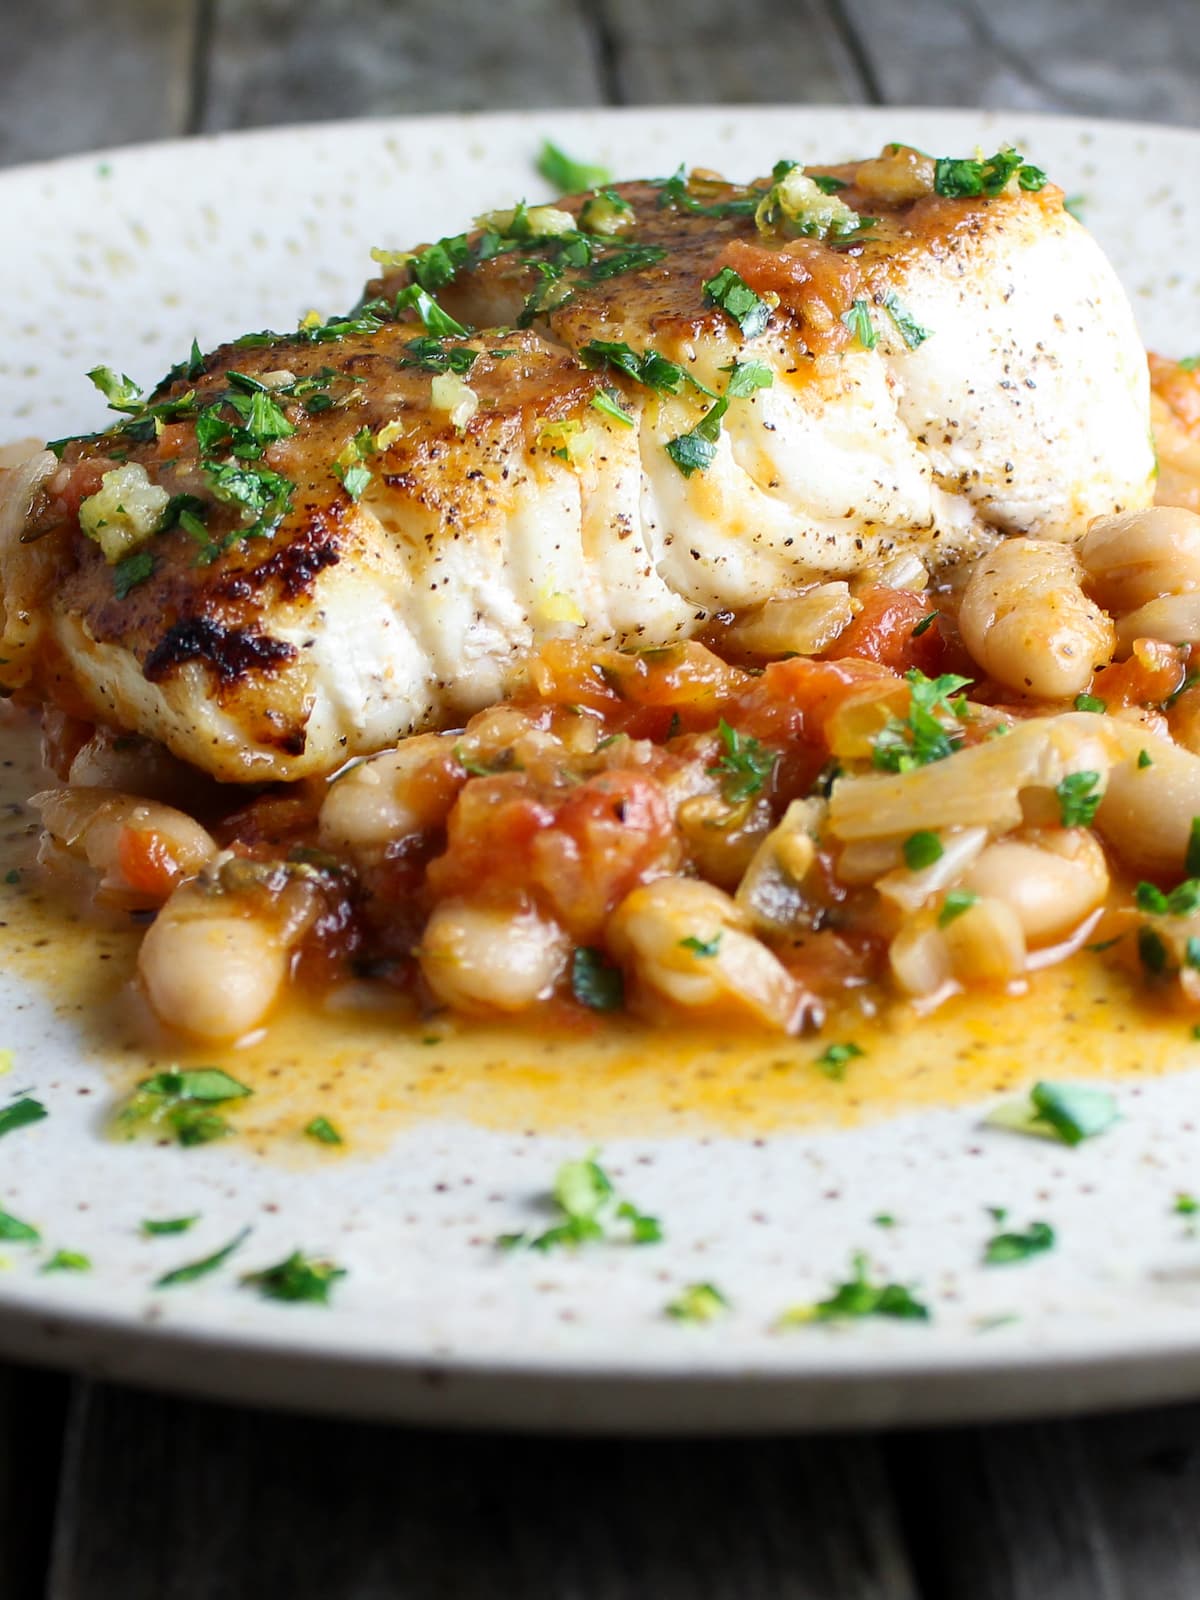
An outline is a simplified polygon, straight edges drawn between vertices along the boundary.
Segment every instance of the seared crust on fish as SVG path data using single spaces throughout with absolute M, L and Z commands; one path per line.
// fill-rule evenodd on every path
M 528 652 L 563 634 L 589 644 L 664 645 L 822 578 L 885 573 L 900 560 L 936 571 L 1010 533 L 1076 538 L 1094 516 L 1148 505 L 1153 488 L 1145 359 L 1128 305 L 1107 262 L 1052 186 L 976 199 L 945 198 L 911 183 L 881 194 L 878 162 L 828 169 L 823 179 L 859 225 L 815 237 L 761 226 L 772 180 L 744 188 L 701 176 L 686 185 L 624 184 L 604 193 L 605 232 L 591 227 L 597 196 L 567 198 L 536 222 L 510 213 L 449 244 L 435 275 L 429 252 L 390 258 L 365 310 L 288 336 L 256 336 L 180 365 L 145 402 L 119 397 L 128 420 L 0 475 L 0 675 L 8 685 L 92 720 L 147 735 L 221 780 L 254 781 L 322 774 L 421 728 L 450 726 L 503 695 Z M 705 287 L 731 273 L 760 309 L 742 317 Z

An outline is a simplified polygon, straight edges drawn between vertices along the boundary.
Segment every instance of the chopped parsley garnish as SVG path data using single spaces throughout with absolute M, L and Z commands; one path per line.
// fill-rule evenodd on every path
M 1028 1260 L 1033 1256 L 1052 1249 L 1056 1241 L 1053 1228 L 1044 1222 L 1034 1221 L 1025 1232 L 1009 1231 L 998 1233 L 988 1240 L 984 1253 L 984 1264 L 1009 1264 Z
M 1168 894 L 1149 882 L 1138 882 L 1134 892 L 1135 902 L 1139 910 L 1149 915 L 1186 917 L 1200 909 L 1200 878 L 1185 879 Z
M 465 336 L 471 331 L 447 313 L 419 282 L 411 284 L 397 294 L 394 305 L 396 316 L 404 309 L 414 309 L 427 332 L 436 337 Z
M 730 1301 L 713 1283 L 701 1282 L 685 1286 L 676 1297 L 665 1306 L 665 1314 L 677 1320 L 700 1323 L 706 1323 L 716 1320 L 730 1309 Z
M 163 1219 L 144 1219 L 140 1225 L 142 1234 L 153 1237 L 178 1235 L 188 1231 L 199 1219 L 199 1214 Z
M 633 245 L 610 251 L 594 259 L 590 266 L 588 275 L 592 281 L 599 281 L 654 264 L 663 259 L 667 253 L 664 247 L 649 245 Z
M 910 637 L 915 638 L 923 636 L 930 628 L 941 613 L 936 609 L 927 614 L 912 628 Z
M 593 340 L 581 346 L 578 354 L 585 364 L 594 367 L 607 364 L 643 386 L 661 393 L 678 393 L 684 380 L 683 369 L 651 349 L 639 356 L 626 342 Z
M 83 1272 L 91 1270 L 92 1262 L 88 1256 L 80 1252 L 64 1249 L 59 1249 L 43 1264 L 40 1270 L 43 1274 L 62 1271 Z
M 358 502 L 372 482 L 372 471 L 360 462 L 347 467 L 335 462 L 332 469 L 351 500 Z
M 658 1220 L 641 1212 L 631 1202 L 619 1199 L 610 1178 L 591 1156 L 576 1161 L 564 1163 L 556 1174 L 552 1198 L 561 1219 L 544 1232 L 503 1235 L 496 1242 L 503 1249 L 527 1248 L 544 1251 L 563 1245 L 574 1247 L 585 1242 L 606 1239 L 640 1245 L 661 1242 L 662 1234 Z
M 943 856 L 944 852 L 939 835 L 935 832 L 927 830 L 920 830 L 907 837 L 903 844 L 903 853 L 906 865 L 910 871 L 919 871 L 933 864 Z
M 705 203 L 691 194 L 685 167 L 681 165 L 672 177 L 654 181 L 660 192 L 659 206 L 686 210 L 692 214 L 715 218 L 754 215 L 763 194 L 757 190 L 723 201 Z
M 620 405 L 616 391 L 606 387 L 592 396 L 591 406 L 603 416 L 628 428 L 634 427 L 635 418 Z
M 953 755 L 963 737 L 961 728 L 948 725 L 943 719 L 962 720 L 967 714 L 967 701 L 960 691 L 970 685 L 971 679 L 953 674 L 944 674 L 932 679 L 914 667 L 904 674 L 910 686 L 909 714 L 906 718 L 891 718 L 873 741 L 873 764 L 879 769 L 903 773 Z
M 854 1059 L 863 1057 L 865 1053 L 859 1045 L 852 1041 L 832 1043 L 814 1060 L 814 1066 L 826 1077 L 835 1081 L 844 1081 L 846 1064 Z
M 0 1240 L 7 1242 L 20 1242 L 35 1243 L 40 1241 L 41 1236 L 38 1229 L 5 1211 L 0 1210 Z
M 668 454 L 686 478 L 698 470 L 706 470 L 715 458 L 723 418 L 732 399 L 747 397 L 759 389 L 773 386 L 773 374 L 765 363 L 753 361 L 734 364 L 721 370 L 731 373 L 725 392 L 717 399 L 693 429 L 668 441 L 665 447 Z
M 864 298 L 855 299 L 849 310 L 842 314 L 841 320 L 864 350 L 873 350 L 877 343 L 877 336 L 871 320 L 869 301 Z
M 1153 765 L 1153 761 L 1147 750 L 1143 749 L 1139 751 L 1136 765 L 1139 770 L 1143 770 Z
M 1107 702 L 1096 696 L 1082 692 L 1074 700 L 1074 710 L 1102 714 L 1107 711 Z
M 869 1281 L 867 1256 L 860 1251 L 852 1257 L 852 1277 L 848 1282 L 838 1285 L 828 1298 L 811 1304 L 789 1308 L 778 1320 L 778 1326 L 788 1327 L 818 1322 L 879 1316 L 904 1320 L 927 1321 L 931 1318 L 928 1308 L 914 1297 L 908 1287 L 895 1283 L 874 1284 Z
M 238 1250 L 253 1231 L 247 1226 L 225 1245 L 210 1255 L 185 1264 L 162 1275 L 153 1283 L 155 1288 L 168 1288 L 191 1283 L 217 1270 Z
M 745 282 L 733 268 L 725 267 L 711 279 L 706 280 L 703 286 L 706 297 L 727 313 L 738 325 L 745 339 L 752 339 L 763 332 L 769 320 L 770 308 Z
M 971 908 L 979 900 L 979 895 L 974 891 L 963 889 L 951 889 L 946 893 L 937 917 L 937 926 L 943 929 Z
M 1106 1091 L 1094 1087 L 1046 1081 L 1040 1081 L 1034 1085 L 1026 1102 L 1009 1103 L 995 1108 L 985 1119 L 986 1124 L 1020 1132 L 1055 1138 L 1072 1147 L 1105 1131 L 1119 1119 L 1119 1109 L 1115 1098 Z
M 1161 936 L 1154 929 L 1143 926 L 1138 930 L 1137 945 L 1139 958 L 1146 971 L 1155 977 L 1162 977 L 1167 973 L 1170 963 L 1167 947 Z
M 894 293 L 888 293 L 882 303 L 884 308 L 909 349 L 915 349 L 932 335 L 932 330 L 922 326 Z
M 718 732 L 724 752 L 708 770 L 723 773 L 722 790 L 725 800 L 731 804 L 740 804 L 761 793 L 774 772 L 778 757 L 776 753 L 763 746 L 757 739 L 739 732 L 722 718 L 719 723 Z
M 1004 191 L 1015 173 L 1020 190 L 1035 192 L 1043 188 L 1047 180 L 1044 170 L 1025 162 L 1017 151 L 1005 148 L 986 160 L 941 158 L 936 161 L 934 184 L 935 192 L 944 197 L 993 197 Z
M 330 1291 L 334 1283 L 347 1275 L 346 1270 L 327 1260 L 314 1259 L 297 1250 L 273 1266 L 243 1275 L 240 1281 L 243 1285 L 257 1288 L 264 1298 L 294 1303 L 301 1302 L 328 1304 Z
M 335 1125 L 326 1116 L 320 1115 L 312 1119 L 305 1127 L 303 1131 L 306 1136 L 321 1144 L 328 1145 L 340 1145 L 344 1143 L 343 1137 Z
M 569 194 L 599 188 L 611 182 L 611 173 L 600 165 L 580 162 L 569 156 L 549 140 L 545 140 L 537 159 L 537 171 L 561 194 Z
M 401 367 L 416 367 L 422 370 L 437 373 L 448 371 L 464 376 L 471 370 L 481 353 L 474 347 L 460 344 L 447 346 L 443 339 L 425 336 L 408 342 L 406 348 L 409 354 L 398 362 Z
M 695 936 L 689 936 L 679 941 L 679 946 L 700 958 L 711 958 L 716 956 L 719 950 L 722 936 L 721 932 L 717 931 L 708 939 L 702 939 Z
M 127 375 L 119 375 L 106 366 L 98 366 L 88 371 L 87 376 L 104 397 L 112 410 L 133 415 L 140 413 L 144 403 L 143 390 Z
M 1182 1192 L 1176 1195 L 1172 1207 L 1173 1213 L 1183 1216 L 1193 1216 L 1200 1213 L 1200 1202 L 1190 1193 Z
M 114 566 L 112 572 L 114 594 L 119 601 L 125 599 L 132 590 L 151 576 L 155 569 L 155 560 L 151 551 L 145 546 L 120 559 Z
M 166 1133 L 188 1147 L 210 1142 L 233 1132 L 231 1125 L 214 1107 L 249 1095 L 253 1091 L 218 1068 L 207 1067 L 192 1070 L 163 1072 L 141 1082 L 114 1119 L 114 1131 L 129 1138 L 139 1132 Z
M 1117 1103 L 1111 1094 L 1099 1089 L 1043 1081 L 1035 1084 L 1029 1097 L 1039 1119 L 1049 1125 L 1064 1143 L 1073 1146 L 1104 1131 L 1119 1118 Z
M 571 972 L 571 987 L 574 998 L 587 1008 L 598 1011 L 611 1011 L 620 1009 L 624 999 L 624 981 L 621 969 L 609 962 L 602 951 L 589 947 L 577 947 L 573 953 Z
M 23 1096 L 0 1110 L 0 1137 L 37 1122 L 47 1117 L 48 1113 L 44 1105 L 35 1098 Z
M 1080 771 L 1068 775 L 1054 789 L 1059 802 L 1061 824 L 1063 828 L 1090 827 L 1103 797 L 1103 790 L 1096 791 L 1101 779 L 1100 773 L 1095 771 Z

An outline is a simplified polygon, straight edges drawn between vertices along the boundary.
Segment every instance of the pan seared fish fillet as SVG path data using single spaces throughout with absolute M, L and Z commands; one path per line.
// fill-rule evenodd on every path
M 472 233 L 385 263 L 366 309 L 292 335 L 256 335 L 180 365 L 146 401 L 105 379 L 126 419 L 103 434 L 62 444 L 0 478 L 0 679 L 88 719 L 149 736 L 221 780 L 260 781 L 324 773 L 421 727 L 451 725 L 504 693 L 525 654 L 553 637 L 657 647 L 817 579 L 950 565 L 1009 533 L 1071 539 L 1096 515 L 1148 505 L 1153 492 L 1146 359 L 1116 275 L 1052 186 L 969 199 L 934 194 L 929 160 L 891 146 L 879 160 L 738 187 L 702 174 L 493 215 Z

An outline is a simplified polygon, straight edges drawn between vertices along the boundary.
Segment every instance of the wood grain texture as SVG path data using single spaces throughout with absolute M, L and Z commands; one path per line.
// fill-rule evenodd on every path
M 1151 5 L 1120 4 L 1118 0 L 1073 0 L 1070 5 L 1037 0 L 959 0 L 909 0 L 901 7 L 888 0 L 842 0 L 885 103 L 904 105 L 956 105 L 1055 111 L 1196 125 L 1200 120 L 1200 13 L 1195 0 L 1157 0 Z
M 610 65 L 610 95 L 621 104 L 859 102 L 870 96 L 836 6 L 827 0 L 743 0 L 732 9 L 726 0 L 692 0 L 688 3 L 647 4 L 645 0 L 605 0 L 596 8 Z
M 923 1593 L 930 1600 L 1192 1600 L 1200 1593 L 1200 1407 L 1185 1407 L 1071 1423 L 1052 1423 L 897 1437 L 887 1447 Z
M 868 1440 L 725 1443 L 627 1443 L 427 1433 L 264 1415 L 99 1386 L 83 1386 L 71 1427 L 49 1600 L 226 1600 L 286 1595 L 289 1600 L 533 1600 L 916 1600 L 877 1445 Z
M 0 17 L 0 164 L 27 161 L 132 141 L 168 137 L 188 131 L 192 87 L 192 56 L 198 0 L 109 0 L 93 5 L 74 0 L 1 0 Z
M 378 0 L 321 0 L 320 4 L 294 4 L 292 0 L 214 0 L 206 49 L 201 127 L 214 130 L 367 115 L 391 115 L 548 105 L 591 105 L 604 99 L 595 35 L 585 18 L 585 7 L 570 0 L 473 0 L 405 0 L 405 4 L 380 4 Z
M 41 1600 L 46 1563 L 55 1511 L 68 1380 L 58 1375 L 0 1364 L 0 1595 L 5 1600 Z

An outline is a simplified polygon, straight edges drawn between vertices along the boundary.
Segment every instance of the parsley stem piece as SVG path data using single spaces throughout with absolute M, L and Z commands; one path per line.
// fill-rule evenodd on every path
M 47 1117 L 48 1113 L 44 1105 L 35 1098 L 24 1096 L 12 1102 L 7 1106 L 0 1110 L 0 1137 L 11 1133 L 20 1128 L 30 1125 Z
M 237 1251 L 253 1231 L 247 1226 L 225 1245 L 211 1254 L 198 1260 L 185 1264 L 164 1274 L 154 1282 L 154 1287 L 161 1289 L 190 1283 L 215 1271 Z

